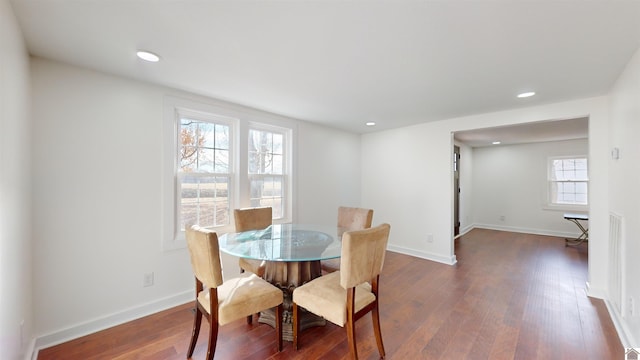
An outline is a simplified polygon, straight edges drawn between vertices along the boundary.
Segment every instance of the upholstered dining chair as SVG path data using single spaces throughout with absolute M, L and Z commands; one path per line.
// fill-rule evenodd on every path
M 337 226 L 340 231 L 358 230 L 370 228 L 372 223 L 373 211 L 372 209 L 349 207 L 342 206 L 338 208 L 338 215 Z M 330 273 L 339 270 L 340 266 L 340 259 L 330 259 L 321 261 L 321 267 L 324 273 Z
M 383 266 L 390 229 L 390 224 L 383 224 L 376 227 L 362 230 L 346 231 L 342 237 L 342 245 L 340 270 L 314 279 L 293 290 L 293 343 L 294 349 L 298 349 L 300 335 L 299 312 L 301 307 L 339 326 L 346 328 L 347 336 L 351 355 L 353 359 L 358 359 L 357 353 L 355 327 L 355 321 L 371 311 L 375 338 L 380 356 L 383 359 L 385 355 L 380 326 L 379 311 L 379 278 Z
M 258 230 L 266 228 L 272 224 L 272 207 L 257 207 L 253 208 L 234 209 L 235 231 L 237 232 L 241 232 L 253 230 Z M 239 258 L 239 264 L 241 273 L 247 271 L 255 274 L 260 277 L 263 277 L 265 271 L 266 265 L 265 261 L 249 259 Z M 247 323 L 251 325 L 253 317 L 252 315 L 247 315 Z
M 186 237 L 193 270 L 195 276 L 196 302 L 193 330 L 187 355 L 189 359 L 193 354 L 200 330 L 203 314 L 207 319 L 210 325 L 207 353 L 207 359 L 212 360 L 215 353 L 218 331 L 218 327 L 238 319 L 266 309 L 275 308 L 276 321 L 275 322 L 278 352 L 282 350 L 282 330 L 283 294 L 281 290 L 254 274 L 248 273 L 243 276 L 223 281 L 222 268 L 220 258 L 218 238 L 215 232 L 195 226 L 186 228 Z
M 258 207 L 254 208 L 234 209 L 235 231 L 237 232 L 241 232 L 253 230 L 258 230 L 266 228 L 272 224 L 272 207 Z M 265 267 L 265 261 L 239 258 L 239 263 L 242 272 L 248 271 L 261 277 L 264 275 Z

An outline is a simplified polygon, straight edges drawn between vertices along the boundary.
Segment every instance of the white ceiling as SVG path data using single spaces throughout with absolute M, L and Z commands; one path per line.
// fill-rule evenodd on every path
M 361 133 L 460 116 L 607 94 L 610 88 L 640 43 L 640 1 L 608 0 L 524 1 L 520 0 L 376 1 L 355 0 L 295 1 L 114 0 L 11 0 L 31 54 L 110 73 L 169 86 L 287 116 Z M 136 49 L 148 49 L 163 57 L 160 63 L 145 63 L 135 57 Z M 534 90 L 539 94 L 532 98 L 519 99 L 514 96 L 523 90 Z M 364 121 L 377 121 L 376 128 L 365 128 Z
M 501 145 L 507 145 L 553 141 L 584 139 L 588 139 L 588 118 L 581 118 L 558 121 L 543 121 L 519 125 L 497 127 L 457 132 L 454 134 L 454 138 L 458 141 L 472 147 L 476 147 L 493 146 L 495 141 L 499 141 Z

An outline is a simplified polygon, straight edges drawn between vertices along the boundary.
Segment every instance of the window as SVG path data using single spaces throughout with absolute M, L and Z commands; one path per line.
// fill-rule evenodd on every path
M 273 215 L 274 219 L 282 219 L 286 216 L 285 207 L 287 202 L 285 196 L 287 192 L 286 165 L 287 161 L 286 156 L 286 132 L 270 129 L 251 128 L 249 131 L 248 148 L 248 172 L 250 192 L 250 203 L 252 207 L 263 206 L 271 206 L 273 209 Z
M 179 113 L 178 132 L 178 172 L 180 229 L 184 230 L 186 224 L 195 224 L 211 227 L 228 225 L 230 221 L 230 191 L 232 187 L 231 126 L 222 120 L 211 117 L 203 121 L 191 116 Z
M 164 103 L 163 147 L 163 192 L 162 200 L 163 234 L 162 245 L 165 250 L 185 248 L 184 226 L 193 223 L 213 228 L 220 233 L 234 231 L 233 209 L 246 207 L 273 206 L 274 223 L 292 222 L 293 190 L 291 182 L 293 137 L 296 125 L 295 121 L 251 110 L 246 111 L 212 103 L 203 103 L 175 97 L 167 96 Z
M 576 156 L 572 157 L 560 157 L 550 158 L 548 163 L 549 203 L 553 205 L 587 206 L 588 202 L 588 162 L 586 156 Z

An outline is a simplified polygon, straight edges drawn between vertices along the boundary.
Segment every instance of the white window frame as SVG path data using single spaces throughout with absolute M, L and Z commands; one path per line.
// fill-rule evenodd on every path
M 248 143 L 249 129 L 258 129 L 286 133 L 286 163 L 284 164 L 286 173 L 285 195 L 286 199 L 285 212 L 283 219 L 274 219 L 274 223 L 284 223 L 293 221 L 295 184 L 292 174 L 294 160 L 293 148 L 295 144 L 296 121 L 224 103 L 218 105 L 215 100 L 208 103 L 167 95 L 164 100 L 163 123 L 162 211 L 163 224 L 162 237 L 162 249 L 166 251 L 187 248 L 184 233 L 179 227 L 180 222 L 178 168 L 178 157 L 179 145 L 178 141 L 179 117 L 181 113 L 197 116 L 197 119 L 223 119 L 233 124 L 231 139 L 231 164 L 233 177 L 230 183 L 229 206 L 231 211 L 230 224 L 214 228 L 219 234 L 234 231 L 234 224 L 232 209 L 250 207 L 250 183 L 248 177 Z
M 588 211 L 589 207 L 589 183 L 588 174 L 586 179 L 587 187 L 587 204 L 581 204 L 559 203 L 554 202 L 552 198 L 553 194 L 552 188 L 554 183 L 561 182 L 567 182 L 565 181 L 553 180 L 552 174 L 553 162 L 556 160 L 579 159 L 585 159 L 587 162 L 587 174 L 589 171 L 589 160 L 587 155 L 571 155 L 569 156 L 553 156 L 547 158 L 546 169 L 547 169 L 546 176 L 546 204 L 545 208 L 553 210 L 572 211 Z

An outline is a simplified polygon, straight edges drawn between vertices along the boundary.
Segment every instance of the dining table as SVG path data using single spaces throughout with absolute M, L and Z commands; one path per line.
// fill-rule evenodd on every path
M 222 234 L 219 238 L 219 245 L 222 252 L 236 257 L 264 261 L 265 265 L 264 279 L 282 290 L 284 295 L 283 304 L 283 340 L 293 341 L 292 314 L 292 293 L 295 288 L 322 275 L 321 260 L 335 259 L 341 257 L 341 235 L 344 230 L 334 226 L 311 224 L 285 223 L 287 224 L 274 224 L 264 229 Z M 300 324 L 301 329 L 325 325 L 325 320 L 305 311 L 301 317 Z M 260 315 L 259 322 L 275 326 L 275 316 L 273 311 L 263 311 Z

